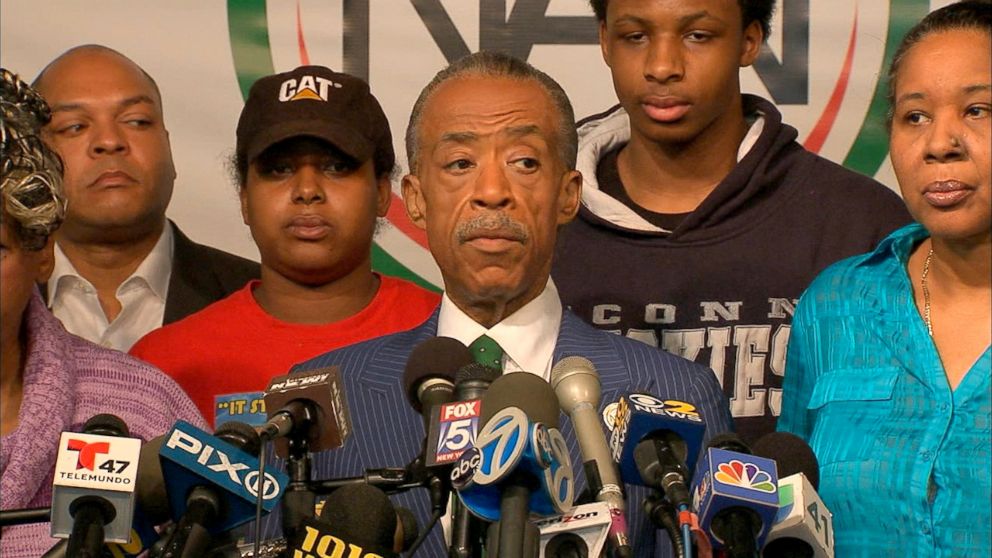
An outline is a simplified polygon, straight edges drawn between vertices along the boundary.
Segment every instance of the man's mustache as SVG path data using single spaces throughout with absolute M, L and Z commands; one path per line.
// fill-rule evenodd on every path
M 491 212 L 476 216 L 460 224 L 456 231 L 456 240 L 461 244 L 479 238 L 498 238 L 526 243 L 529 239 L 529 235 L 525 226 L 512 218 L 504 212 Z

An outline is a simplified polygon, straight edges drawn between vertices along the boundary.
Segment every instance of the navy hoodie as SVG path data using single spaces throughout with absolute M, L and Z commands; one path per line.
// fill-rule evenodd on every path
M 911 220 L 902 200 L 885 186 L 807 151 L 796 142 L 797 130 L 781 122 L 781 115 L 772 104 L 756 96 L 744 95 L 744 112 L 754 120 L 734 169 L 698 206 L 669 231 L 654 225 L 622 202 L 602 192 L 601 184 L 622 191 L 615 156 L 630 137 L 628 116 L 618 107 L 579 124 L 579 168 L 584 177 L 582 204 L 577 219 L 562 229 L 552 274 L 564 304 L 593 326 L 648 343 L 712 368 L 727 395 L 737 431 L 749 442 L 773 430 L 781 408 L 781 388 L 793 312 L 800 295 L 823 268 L 843 258 L 872 250 L 884 236 Z

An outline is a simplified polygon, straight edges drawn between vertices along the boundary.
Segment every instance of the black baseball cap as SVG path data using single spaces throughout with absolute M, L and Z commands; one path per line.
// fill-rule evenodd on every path
M 266 149 L 276 143 L 296 136 L 311 136 L 328 141 L 344 153 L 361 163 L 370 159 L 378 151 L 388 156 L 387 168 L 391 169 L 395 160 L 389 123 L 380 105 L 364 80 L 350 75 L 333 71 L 325 66 L 300 66 L 292 71 L 262 77 L 253 84 L 240 116 L 237 131 L 236 153 L 238 160 L 249 164 Z

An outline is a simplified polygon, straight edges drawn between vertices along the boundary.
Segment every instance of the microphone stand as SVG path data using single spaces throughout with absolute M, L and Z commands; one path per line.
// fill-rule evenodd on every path
M 283 515 L 282 524 L 284 537 L 288 540 L 294 540 L 297 531 L 304 520 L 314 515 L 316 498 L 315 493 L 310 487 L 310 479 L 312 466 L 306 428 L 300 428 L 288 437 L 287 473 L 289 477 L 289 482 L 283 495 L 281 503 Z M 259 484 L 261 492 L 263 485 L 260 480 Z

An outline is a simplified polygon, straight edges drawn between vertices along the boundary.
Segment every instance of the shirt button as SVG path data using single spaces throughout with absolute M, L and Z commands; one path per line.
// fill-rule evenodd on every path
M 949 408 L 949 404 L 945 403 L 942 403 L 940 406 L 940 410 L 945 411 L 947 411 Z
M 931 531 L 930 525 L 927 523 L 923 523 L 922 528 L 922 532 L 925 534 L 929 535 Z
M 921 450 L 920 454 L 923 459 L 927 460 L 931 459 L 932 453 L 928 450 L 923 449 L 925 450 Z

